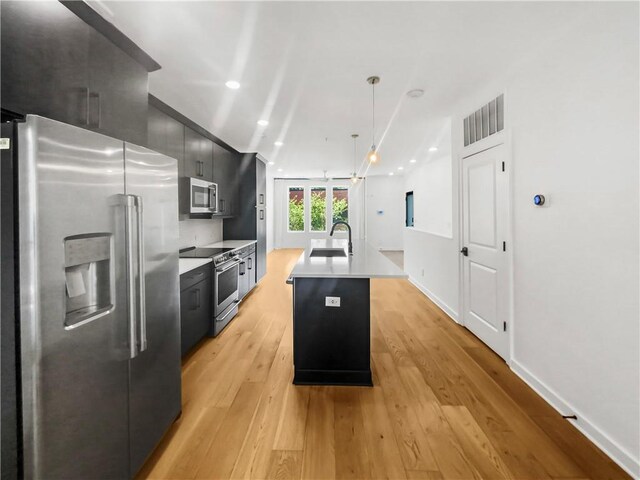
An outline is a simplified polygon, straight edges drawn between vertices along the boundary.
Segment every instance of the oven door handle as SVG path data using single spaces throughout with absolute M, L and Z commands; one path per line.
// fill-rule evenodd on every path
M 216 271 L 218 273 L 223 273 L 237 265 L 239 265 L 240 261 L 233 261 L 225 268 L 217 268 Z

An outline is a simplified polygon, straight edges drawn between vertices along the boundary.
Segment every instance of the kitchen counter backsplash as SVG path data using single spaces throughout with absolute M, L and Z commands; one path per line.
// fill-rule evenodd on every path
M 223 237 L 223 219 L 181 219 L 179 222 L 179 248 L 184 248 L 192 246 L 197 246 L 206 245 L 222 241 Z

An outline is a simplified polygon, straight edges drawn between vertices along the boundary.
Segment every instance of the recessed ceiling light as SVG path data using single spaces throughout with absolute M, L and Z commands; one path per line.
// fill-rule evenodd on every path
M 272 166 L 275 165 L 275 162 L 271 161 L 269 161 L 268 164 Z
M 283 142 L 281 141 L 278 141 L 274 142 L 274 145 L 277 146 L 282 146 L 283 144 Z
M 270 123 L 266 120 L 260 120 L 256 123 L 259 125 L 262 126 L 266 126 Z
M 411 98 L 418 98 L 424 95 L 424 90 L 422 89 L 413 89 L 407 92 L 407 96 Z
M 401 166 L 400 165 L 397 169 L 401 171 L 405 168 Z
M 430 152 L 434 152 L 438 150 L 438 147 L 432 146 L 434 147 L 430 147 L 429 150 Z
M 240 83 L 236 81 L 232 80 L 230 80 L 225 83 L 225 86 L 229 88 L 235 90 L 240 88 Z
M 284 169 L 281 168 L 277 169 L 278 172 L 282 172 L 283 170 Z
M 394 175 L 394 172 L 388 172 L 390 173 L 387 175 L 392 176 Z
M 408 162 L 412 163 L 416 163 L 416 159 L 412 159 Z

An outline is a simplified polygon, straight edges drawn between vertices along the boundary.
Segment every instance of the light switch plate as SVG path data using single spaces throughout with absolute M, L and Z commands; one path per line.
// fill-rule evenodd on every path
M 340 307 L 340 297 L 334 297 L 328 296 L 326 297 L 325 298 L 325 306 L 330 307 Z

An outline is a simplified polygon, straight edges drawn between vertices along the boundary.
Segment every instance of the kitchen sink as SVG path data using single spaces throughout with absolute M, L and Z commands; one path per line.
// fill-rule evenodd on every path
M 310 257 L 346 257 L 347 255 L 344 248 L 313 248 L 310 254 Z

